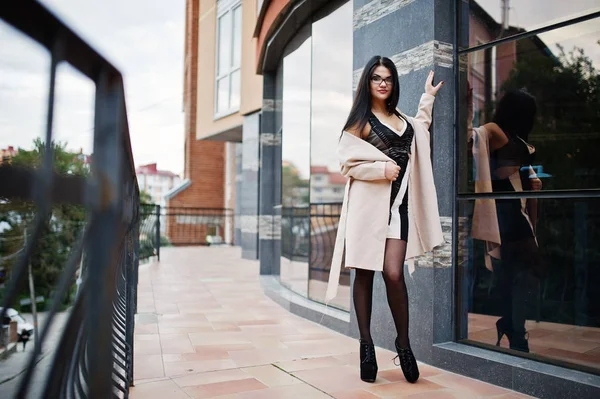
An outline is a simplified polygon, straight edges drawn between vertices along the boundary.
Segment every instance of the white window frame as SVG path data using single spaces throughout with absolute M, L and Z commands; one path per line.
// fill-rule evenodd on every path
M 217 6 L 216 29 L 216 45 L 215 63 L 214 116 L 215 120 L 234 114 L 240 110 L 241 100 L 241 52 L 240 55 L 240 62 L 238 66 L 233 66 L 234 58 L 235 28 L 234 11 L 240 8 L 242 15 L 242 22 L 243 20 L 242 0 L 219 0 Z M 230 59 L 231 65 L 227 71 L 219 75 L 220 41 L 220 30 L 219 22 L 222 17 L 230 12 L 231 28 L 231 45 L 229 49 L 230 53 Z M 218 83 L 222 78 L 227 78 L 229 82 L 228 91 L 228 99 L 229 107 L 223 110 L 219 110 L 218 105 L 219 98 Z M 239 71 L 240 75 L 240 104 L 235 107 L 231 107 L 232 91 L 232 75 Z M 243 37 L 242 26 L 240 26 L 240 41 Z M 240 53 L 242 50 L 243 45 L 240 45 Z

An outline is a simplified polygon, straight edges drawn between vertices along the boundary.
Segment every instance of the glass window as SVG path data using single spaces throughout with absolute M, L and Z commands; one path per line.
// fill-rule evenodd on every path
M 484 204 L 468 200 L 459 202 L 459 236 L 466 237 L 460 241 L 457 263 L 460 277 L 459 300 L 462 306 L 461 323 L 459 330 L 459 339 L 494 349 L 500 336 L 500 347 L 519 354 L 527 353 L 539 360 L 569 362 L 600 374 L 600 292 L 597 288 L 600 284 L 600 248 L 597 244 L 600 239 L 600 198 L 528 199 L 495 199 L 499 235 L 502 245 L 488 244 L 473 237 L 481 237 L 481 229 L 488 220 L 480 217 L 474 221 L 473 216 Z M 526 218 L 521 211 L 522 202 L 537 209 Z
M 600 47 L 597 43 L 600 33 L 600 18 L 588 21 L 468 54 L 467 78 L 473 90 L 472 101 L 474 113 L 463 112 L 464 122 L 460 133 L 462 152 L 460 191 L 464 193 L 475 192 L 475 180 L 478 173 L 484 173 L 476 161 L 484 154 L 477 148 L 477 159 L 474 159 L 472 149 L 466 140 L 468 120 L 472 120 L 475 127 L 485 126 L 486 130 L 476 129 L 479 134 L 493 133 L 493 122 L 511 138 L 504 148 L 490 147 L 491 169 L 489 179 L 495 191 L 519 191 L 511 184 L 500 183 L 504 174 L 530 174 L 530 166 L 542 181 L 544 190 L 587 189 L 600 188 L 600 159 L 597 155 L 600 144 L 600 114 L 597 107 L 600 101 Z M 461 94 L 463 110 L 467 109 L 466 83 Z M 521 188 L 526 191 L 531 189 L 526 179 Z M 484 176 L 480 175 L 479 182 L 483 184 Z
M 282 284 L 307 297 L 307 281 L 310 235 L 309 196 L 310 163 L 311 61 L 311 39 L 309 35 L 305 40 L 283 59 L 282 131 L 282 228 L 282 251 L 280 277 Z
M 228 73 L 231 66 L 232 44 L 232 31 L 231 14 L 229 12 L 218 18 L 218 75 L 222 75 Z
M 233 22 L 234 20 L 233 29 L 233 58 L 232 67 L 240 67 L 241 63 L 242 35 L 242 9 L 240 5 L 239 7 L 235 8 L 233 12 Z
M 527 31 L 533 30 L 600 11 L 600 6 L 597 0 L 574 0 L 570 1 L 558 0 L 530 0 L 526 1 L 506 0 L 471 0 L 460 2 L 462 8 L 461 17 L 468 21 L 462 25 L 463 31 L 461 38 L 461 48 L 472 47 L 480 43 L 487 43 L 500 38 L 512 36 Z
M 353 95 L 352 91 L 353 63 L 352 24 L 353 17 L 352 2 L 348 2 L 325 17 L 312 24 L 312 96 L 310 122 L 311 142 L 310 156 L 311 168 L 319 171 L 320 175 L 316 178 L 311 177 L 310 201 L 311 205 L 311 259 L 309 279 L 309 297 L 314 300 L 323 302 L 329 275 L 329 271 L 341 205 L 344 196 L 345 178 L 339 174 L 339 163 L 335 151 L 342 129 L 352 105 Z M 344 268 L 338 295 L 329 305 L 349 310 L 350 302 L 349 272 Z
M 221 116 L 238 110 L 240 106 L 240 78 L 239 71 L 241 64 L 242 15 L 242 4 L 238 1 L 233 3 L 226 11 L 219 10 L 223 13 L 217 19 L 217 79 L 216 102 L 216 115 Z
M 217 112 L 220 113 L 225 111 L 229 109 L 229 76 L 226 76 L 217 81 Z
M 237 110 L 240 106 L 240 81 L 241 71 L 238 69 L 231 74 L 231 98 L 230 107 Z

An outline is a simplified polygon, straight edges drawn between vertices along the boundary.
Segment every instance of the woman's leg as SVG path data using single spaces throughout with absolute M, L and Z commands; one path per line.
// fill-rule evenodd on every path
M 370 329 L 372 306 L 373 283 L 374 275 L 374 271 L 359 269 L 355 269 L 355 278 L 353 286 L 353 297 L 361 341 L 371 344 L 372 340 Z
M 385 252 L 383 275 L 386 287 L 388 302 L 394 321 L 398 336 L 398 343 L 403 348 L 409 347 L 409 338 L 408 334 L 409 326 L 409 309 L 407 289 L 404 278 L 404 265 L 407 241 L 396 239 L 387 239 L 386 243 Z

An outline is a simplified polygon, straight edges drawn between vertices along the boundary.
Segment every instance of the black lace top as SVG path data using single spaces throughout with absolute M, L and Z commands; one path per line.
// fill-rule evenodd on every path
M 401 169 L 398 178 L 392 184 L 392 191 L 390 201 L 390 207 L 392 206 L 400 188 L 408 163 L 411 151 L 411 146 L 414 134 L 413 126 L 401 114 L 396 111 L 396 115 L 406 123 L 406 128 L 404 132 L 401 136 L 381 122 L 375 115 L 371 114 L 369 121 L 371 130 L 366 140 L 396 162 Z

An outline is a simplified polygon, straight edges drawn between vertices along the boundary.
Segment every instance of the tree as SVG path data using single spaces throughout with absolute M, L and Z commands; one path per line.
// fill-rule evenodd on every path
M 69 255 L 86 221 L 85 207 L 81 206 L 54 204 L 45 222 L 41 238 L 35 247 L 31 259 L 31 263 L 36 290 L 36 294 L 49 298 L 60 277 Z M 1 199 L 0 210 L 0 224 L 4 227 L 0 233 L 3 239 L 0 248 L 0 257 L 5 257 L 18 252 L 23 248 L 25 241 L 25 235 L 30 233 L 37 211 L 34 203 Z M 52 143 L 55 172 L 61 175 L 69 175 L 88 176 L 89 168 L 79 154 L 66 150 L 66 144 L 60 143 Z M 34 140 L 32 150 L 19 149 L 18 153 L 12 158 L 12 166 L 39 169 L 45 150 L 45 145 L 40 138 Z M 12 257 L 5 262 L 4 266 L 9 272 L 17 257 Z M 24 285 L 21 292 L 22 296 L 28 296 L 28 286 Z
M 518 54 L 523 54 L 518 60 L 509 77 L 502 86 L 502 91 L 524 88 L 535 97 L 538 107 L 538 118 L 529 140 L 536 148 L 536 161 L 543 164 L 545 171 L 554 175 L 545 185 L 545 189 L 586 188 L 596 188 L 600 186 L 600 176 L 597 164 L 597 150 L 600 146 L 600 75 L 582 49 L 575 47 L 568 53 L 558 44 L 558 57 L 552 56 L 547 48 L 543 52 L 538 48 L 532 52 L 530 43 L 525 42 L 519 45 Z

